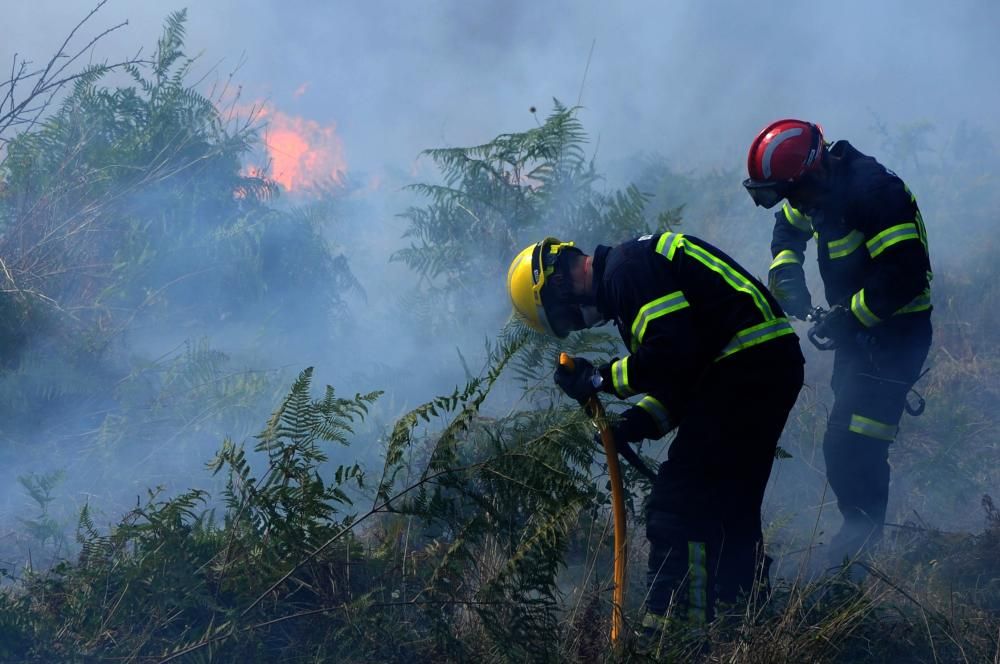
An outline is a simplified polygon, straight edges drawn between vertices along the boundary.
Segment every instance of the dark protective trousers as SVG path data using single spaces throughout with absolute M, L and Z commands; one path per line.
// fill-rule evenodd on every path
M 886 512 L 890 479 L 888 458 L 889 446 L 895 437 L 909 391 L 919 376 L 931 343 L 932 333 L 929 313 L 895 317 L 873 328 L 866 342 L 840 346 L 835 352 L 832 382 L 834 404 L 829 417 L 823 446 L 828 479 L 844 521 L 840 530 L 830 543 L 829 562 L 836 565 L 869 549 L 880 541 Z
M 647 508 L 647 536 L 651 544 L 648 565 L 647 626 L 668 615 L 692 622 L 711 621 L 716 600 L 735 602 L 741 592 L 750 592 L 763 555 L 760 509 L 779 437 L 803 383 L 803 360 L 796 336 L 788 336 L 748 349 L 714 364 L 703 376 L 681 418 L 677 433 L 655 482 Z

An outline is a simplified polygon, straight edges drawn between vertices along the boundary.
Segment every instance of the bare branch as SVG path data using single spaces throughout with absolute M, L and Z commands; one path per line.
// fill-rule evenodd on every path
M 71 30 L 60 47 L 51 58 L 40 76 L 39 81 L 44 81 L 47 77 L 52 68 L 60 57 L 64 57 L 65 51 L 73 37 L 80 28 L 106 4 L 108 0 L 99 0 L 98 4 Z M 37 92 L 38 84 L 36 84 L 36 88 L 33 92 Z
M 99 75 L 128 66 L 147 63 L 138 56 L 119 61 L 87 66 L 82 70 L 70 73 L 70 69 L 85 53 L 90 52 L 97 43 L 109 34 L 129 24 L 127 20 L 102 30 L 79 49 L 70 50 L 72 41 L 82 27 L 106 4 L 108 0 L 100 0 L 90 12 L 71 29 L 56 52 L 50 57 L 45 66 L 34 69 L 30 68 L 30 61 L 14 54 L 8 80 L 0 82 L 0 145 L 10 140 L 6 135 L 14 128 L 19 132 L 28 131 L 39 122 L 60 92 L 68 85 L 86 76 Z M 29 85 L 31 90 L 19 101 L 16 92 L 19 86 Z

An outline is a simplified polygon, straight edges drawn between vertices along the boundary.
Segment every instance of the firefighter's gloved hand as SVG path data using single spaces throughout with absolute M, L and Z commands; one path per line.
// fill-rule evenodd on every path
M 554 376 L 554 381 L 567 395 L 576 400 L 581 404 L 585 404 L 594 395 L 598 392 L 601 384 L 600 375 L 595 366 L 588 360 L 582 357 L 573 357 L 574 368 L 571 370 L 562 365 L 557 366 Z
M 611 423 L 610 427 L 614 435 L 616 442 L 638 443 L 646 439 L 653 439 L 657 437 L 655 426 L 650 416 L 640 408 L 632 407 L 625 411 L 621 416 Z
M 781 270 L 774 270 L 769 275 L 768 288 L 778 301 L 785 312 L 801 320 L 805 320 L 812 307 L 811 296 L 806 286 L 804 276 L 801 269 L 796 266 L 799 274 L 795 275 L 790 275 Z
M 630 443 L 638 443 L 649 436 L 643 429 L 641 423 L 634 418 L 623 417 L 609 426 L 611 431 L 617 452 L 635 469 L 651 481 L 655 480 L 656 474 L 642 459 L 636 450 L 632 447 Z M 596 446 L 603 447 L 602 433 L 596 432 L 593 439 Z
M 863 343 L 870 337 L 864 327 L 853 313 L 843 305 L 836 305 L 830 309 L 818 324 L 814 327 L 816 336 L 826 339 L 831 339 L 839 345 L 851 343 Z

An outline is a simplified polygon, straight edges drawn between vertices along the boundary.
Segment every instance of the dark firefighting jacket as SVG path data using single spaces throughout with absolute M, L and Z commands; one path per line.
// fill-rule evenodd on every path
M 931 272 L 925 227 L 915 198 L 900 178 L 871 157 L 864 155 L 845 141 L 839 141 L 830 148 L 830 170 L 832 194 L 824 207 L 806 216 L 786 203 L 776 215 L 771 247 L 773 259 L 770 269 L 770 281 L 805 290 L 805 280 L 802 265 L 808 240 L 813 236 L 817 241 L 818 262 L 828 304 L 848 306 L 864 327 L 872 327 L 894 316 L 909 315 L 929 316 Z
M 779 304 L 764 286 L 722 251 L 696 237 L 670 233 L 643 236 L 612 248 L 600 246 L 594 253 L 593 267 L 597 306 L 604 318 L 614 321 L 630 354 L 600 368 L 604 389 L 622 398 L 645 392 L 636 408 L 648 414 L 655 426 L 632 438 L 659 438 L 672 428 L 704 370 L 748 349 L 794 333 Z M 635 408 L 624 414 L 637 420 Z

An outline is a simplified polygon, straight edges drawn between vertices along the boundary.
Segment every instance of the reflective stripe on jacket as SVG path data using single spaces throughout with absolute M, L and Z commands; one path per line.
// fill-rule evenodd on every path
M 653 393 L 656 398 L 643 406 L 656 405 L 664 414 L 652 412 L 652 419 L 662 431 L 669 411 L 692 389 L 700 373 L 715 362 L 745 350 L 794 333 L 781 308 L 765 287 L 724 252 L 695 237 L 674 232 L 642 237 L 612 248 L 599 247 L 593 259 L 598 306 L 606 317 L 615 321 L 630 354 L 612 363 L 607 377 L 614 393 L 623 398 L 640 393 Z
M 890 317 L 929 311 L 931 307 L 930 290 L 931 272 L 926 230 L 915 198 L 900 178 L 870 157 L 859 152 L 845 141 L 839 141 L 830 148 L 830 185 L 832 193 L 824 207 L 807 216 L 786 202 L 776 214 L 771 248 L 773 259 L 770 270 L 777 281 L 804 280 L 804 274 L 800 269 L 809 239 L 816 238 L 819 267 L 829 304 L 848 306 L 863 325 L 871 327 Z

